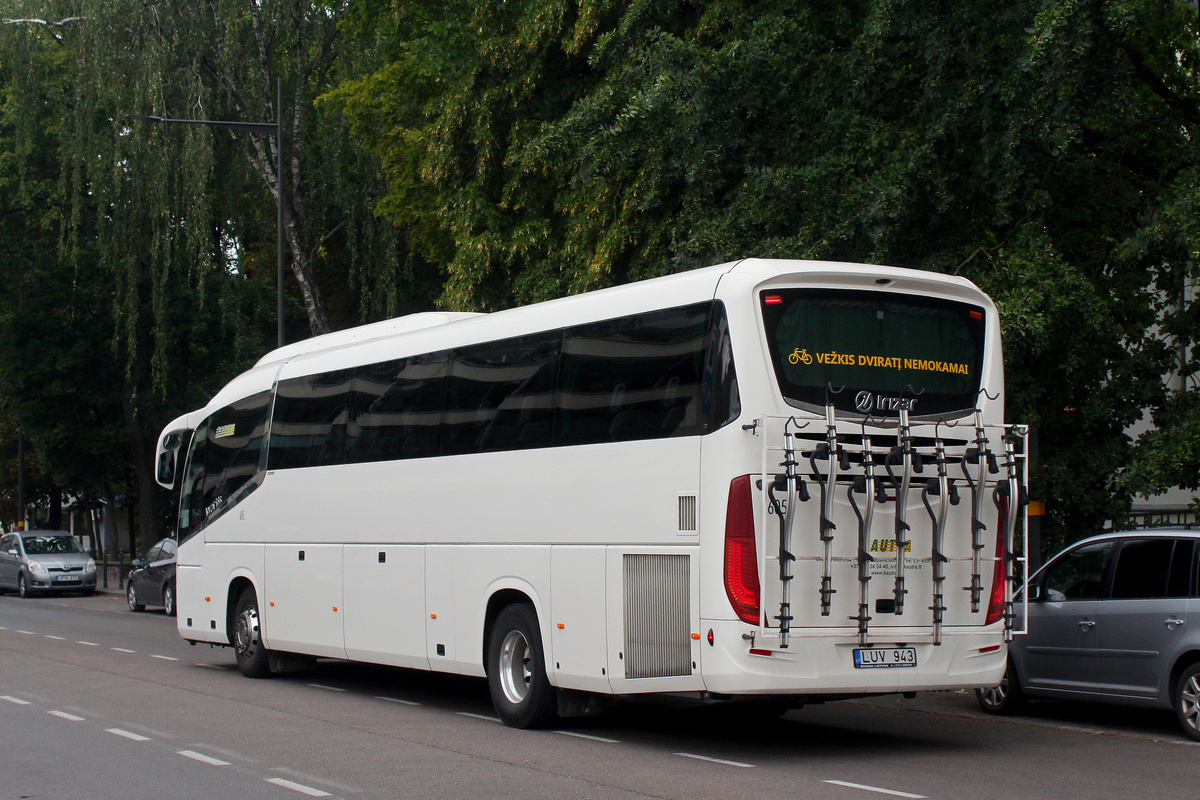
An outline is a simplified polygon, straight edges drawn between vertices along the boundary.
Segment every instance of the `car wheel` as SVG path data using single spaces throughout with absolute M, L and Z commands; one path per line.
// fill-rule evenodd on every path
M 18 575 L 18 593 L 21 598 L 27 598 L 32 596 L 32 592 L 28 585 L 25 574 L 23 572 Z
M 233 639 L 233 644 L 238 667 L 243 675 L 250 678 L 263 678 L 271 675 L 268 652 L 261 641 L 261 625 L 256 595 L 253 588 L 245 588 L 240 595 L 235 609 Z
M 1173 700 L 1173 704 L 1177 718 L 1185 734 L 1191 739 L 1200 741 L 1200 663 L 1195 663 L 1186 668 L 1176 683 Z
M 488 651 L 488 683 L 495 709 L 505 724 L 516 728 L 531 728 L 544 726 L 557 718 L 557 693 L 546 677 L 540 629 L 533 607 L 527 604 L 510 605 L 501 612 L 492 629 Z
M 127 603 L 131 612 L 140 612 L 145 609 L 145 605 L 140 602 L 135 586 L 131 581 L 127 585 Z
M 975 689 L 977 701 L 984 712 L 996 715 L 1006 715 L 1015 713 L 1024 706 L 1026 699 L 1021 689 L 1012 661 L 1008 660 L 1004 675 L 997 686 Z
M 169 583 L 165 585 L 163 592 L 163 603 L 165 612 L 167 616 L 172 617 L 176 616 L 175 588 L 173 584 Z

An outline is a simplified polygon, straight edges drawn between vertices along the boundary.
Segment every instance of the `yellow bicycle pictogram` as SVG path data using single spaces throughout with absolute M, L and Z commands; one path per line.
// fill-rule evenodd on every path
M 812 357 L 806 349 L 796 348 L 793 353 L 788 356 L 789 363 L 794 365 L 803 362 L 806 366 L 812 363 Z

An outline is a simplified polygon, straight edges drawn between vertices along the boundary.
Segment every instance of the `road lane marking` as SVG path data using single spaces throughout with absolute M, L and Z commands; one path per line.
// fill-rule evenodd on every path
M 125 653 L 131 654 L 135 654 L 137 652 L 134 650 L 117 647 L 111 647 L 110 650 Z
M 693 759 L 742 768 L 754 768 L 753 764 L 722 759 L 684 752 L 677 752 L 675 755 Z
M 30 631 L 20 630 L 16 631 L 20 634 L 27 635 L 37 635 L 36 632 Z
M 60 641 L 64 641 L 65 637 L 53 635 L 45 635 L 44 639 L 45 638 Z
M 97 647 L 100 646 L 98 643 L 96 643 L 85 641 L 77 641 L 76 644 L 87 646 Z
M 84 717 L 79 716 L 65 712 L 56 710 L 52 710 L 47 712 L 51 715 L 70 721 L 83 721 Z
M 605 743 L 619 743 L 619 740 L 593 735 L 564 730 L 557 730 L 553 732 L 563 735 Z
M 303 794 L 314 797 L 330 797 L 330 793 L 301 784 L 281 778 L 267 778 L 266 782 L 296 791 Z
M 349 691 L 344 688 L 314 683 L 308 683 L 307 686 L 329 691 L 342 692 Z
M 497 723 L 502 723 L 499 718 L 492 716 L 466 712 L 457 712 L 459 715 L 476 719 Z
M 166 656 L 162 655 L 151 655 L 151 659 L 152 658 L 169 661 L 178 661 L 179 659 L 175 657 Z
M 142 736 L 142 735 L 116 728 L 110 728 L 105 731 L 136 742 L 149 741 L 151 737 Z
M 384 696 L 376 696 L 375 699 L 381 700 L 394 703 L 411 706 L 420 706 L 421 703 L 409 700 Z
M 2 700 L 18 705 L 30 705 L 29 701 L 27 701 L 11 696 L 6 695 L 4 696 L 0 696 L 0 700 Z
M 829 784 L 858 789 L 865 791 L 910 799 L 911 800 L 926 800 L 926 796 L 878 787 L 847 782 L 836 780 L 825 780 L 824 782 Z
M 231 763 L 190 750 L 177 751 L 177 754 L 199 762 L 214 766 L 226 766 Z

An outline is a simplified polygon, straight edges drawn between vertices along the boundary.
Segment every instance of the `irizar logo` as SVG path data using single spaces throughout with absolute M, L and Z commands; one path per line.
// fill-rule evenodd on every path
M 873 411 L 888 412 L 888 411 L 897 412 L 902 410 L 909 411 L 915 410 L 916 398 L 908 398 L 892 396 L 878 395 L 869 391 L 861 391 L 856 395 L 855 406 L 860 413 L 869 413 Z

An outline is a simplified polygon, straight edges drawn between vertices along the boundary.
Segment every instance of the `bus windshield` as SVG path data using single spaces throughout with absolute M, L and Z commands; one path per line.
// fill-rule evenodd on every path
M 769 350 L 780 390 L 790 405 L 822 408 L 829 402 L 840 411 L 877 416 L 894 416 L 903 408 L 917 417 L 971 410 L 976 404 L 983 355 L 985 315 L 981 307 L 947 300 L 870 291 L 811 289 L 764 290 L 760 295 Z

